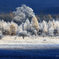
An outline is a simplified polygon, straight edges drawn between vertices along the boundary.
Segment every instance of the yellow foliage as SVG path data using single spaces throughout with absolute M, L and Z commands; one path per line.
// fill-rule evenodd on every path
M 31 22 L 33 27 L 38 31 L 39 31 L 39 27 L 38 22 L 36 17 L 35 16 L 32 18 L 32 22 Z
M 12 24 L 11 23 L 10 28 L 11 35 L 15 35 L 16 33 L 16 28 L 14 24 Z

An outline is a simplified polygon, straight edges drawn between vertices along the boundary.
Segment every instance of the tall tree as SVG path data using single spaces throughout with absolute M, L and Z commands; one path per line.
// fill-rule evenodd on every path
M 33 17 L 31 22 L 33 27 L 38 31 L 39 31 L 39 27 L 38 22 L 36 17 L 35 16 Z

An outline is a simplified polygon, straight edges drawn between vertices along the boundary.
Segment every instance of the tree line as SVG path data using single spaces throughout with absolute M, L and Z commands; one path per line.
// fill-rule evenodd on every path
M 10 12 L 5 14 L 5 13 L 2 12 L 0 15 L 0 19 L 2 20 L 3 19 L 5 21 L 11 21 L 15 16 L 15 14 L 14 13 L 10 11 Z
M 37 18 L 39 22 L 45 20 L 46 21 L 50 21 L 48 20 L 52 21 L 54 18 L 55 20 L 59 19 L 59 14 L 55 15 L 57 14 L 53 15 L 47 14 L 48 15 L 43 15 L 43 13 L 39 14 L 41 15 L 36 15 Z M 0 19 L 2 20 L 3 19 L 5 21 L 10 21 L 10 23 L 15 16 L 15 14 L 14 13 L 10 11 L 9 13 L 3 13 L 3 11 L 0 15 Z

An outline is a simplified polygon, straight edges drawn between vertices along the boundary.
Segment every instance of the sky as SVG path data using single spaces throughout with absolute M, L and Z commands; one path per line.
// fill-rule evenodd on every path
M 25 4 L 33 9 L 36 14 L 40 14 L 41 11 L 43 11 L 43 13 L 48 13 L 52 12 L 53 15 L 54 11 L 56 13 L 58 13 L 59 7 L 59 0 L 1 0 L 0 3 L 0 13 L 3 12 L 8 13 L 9 11 L 13 11 L 17 8 L 15 7 L 19 7 L 23 4 Z M 56 11 L 56 9 L 57 9 L 57 10 Z M 52 11 L 51 12 L 51 10 L 52 10 Z

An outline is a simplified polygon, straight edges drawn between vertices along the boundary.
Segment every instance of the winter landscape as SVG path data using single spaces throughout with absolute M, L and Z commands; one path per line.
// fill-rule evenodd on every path
M 48 43 L 57 44 L 59 43 L 58 40 L 59 42 L 58 38 L 59 40 L 59 21 L 52 18 L 51 19 L 53 20 L 45 21 L 43 18 L 43 21 L 38 21 L 38 19 L 36 17 L 35 12 L 34 14 L 33 9 L 28 6 L 27 6 L 23 4 L 21 7 L 17 7 L 15 12 L 14 10 L 13 13 L 15 16 L 13 19 L 12 18 L 10 22 L 8 21 L 6 21 L 2 20 L 4 19 L 0 20 L 0 40 L 1 38 L 2 44 L 4 42 L 5 44 L 7 42 L 8 44 L 7 40 L 11 40 L 9 41 L 13 40 L 13 44 L 15 40 L 16 43 L 17 40 L 21 40 L 19 41 L 24 40 L 22 41 L 26 40 L 26 41 L 22 43 L 26 43 L 27 40 L 29 43 L 33 43 L 37 44 L 38 42 L 38 44 L 42 43 L 42 44 L 46 42 L 48 45 Z M 6 42 L 4 41 L 2 41 L 2 40 L 6 40 Z M 32 41 L 32 42 L 29 41 L 33 40 Z M 17 42 L 20 43 L 22 42 Z M 7 38 L 9 39 L 6 39 Z
M 24 3 L 21 7 L 17 7 L 16 10 L 16 11 L 11 12 L 8 17 L 8 13 L 6 17 L 5 15 L 7 14 L 4 14 L 0 15 L 0 18 L 4 18 L 2 19 L 0 19 L 0 49 L 6 49 L 11 50 L 9 49 L 16 50 L 25 50 L 23 49 L 27 50 L 31 49 L 29 50 L 36 49 L 34 50 L 40 49 L 38 50 L 43 49 L 48 49 L 46 50 L 51 49 L 59 49 L 59 21 L 54 18 L 52 18 L 49 14 L 47 19 L 46 17 L 46 21 L 44 18 L 41 22 L 38 17 L 38 15 L 37 17 L 33 11 L 33 9 L 28 6 L 27 7 Z M 41 16 L 42 18 L 42 15 Z
M 41 0 L 37 1 L 39 0 L 33 0 L 35 1 L 31 0 L 32 1 L 24 0 L 11 0 L 13 1 L 9 0 L 1 0 L 0 3 L 0 57 L 4 59 L 13 59 L 11 58 L 17 59 L 22 58 L 29 59 L 33 58 L 31 59 L 47 59 L 45 58 L 50 59 L 52 58 L 50 57 L 54 58 L 59 57 L 59 13 L 58 15 L 59 11 L 59 5 L 58 7 L 59 3 L 58 2 L 59 0 L 58 1 L 54 0 Z

